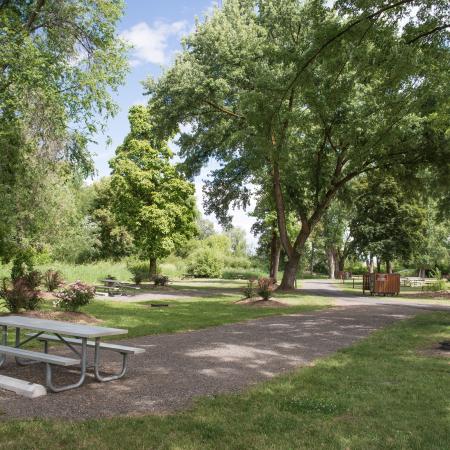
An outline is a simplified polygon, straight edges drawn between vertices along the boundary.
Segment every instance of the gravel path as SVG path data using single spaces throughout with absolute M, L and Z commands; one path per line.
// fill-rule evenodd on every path
M 127 340 L 122 342 L 145 348 L 147 353 L 132 358 L 127 376 L 121 380 L 100 384 L 90 378 L 82 388 L 31 400 L 22 398 L 5 391 L 0 391 L 0 421 L 16 417 L 30 417 L 75 419 L 170 412 L 188 407 L 197 396 L 239 391 L 250 385 L 301 366 L 307 365 L 316 359 L 333 353 L 339 349 L 348 346 L 379 328 L 417 313 L 419 309 L 406 306 L 376 306 L 358 305 L 349 307 L 338 307 L 322 311 L 303 314 L 266 318 L 184 333 L 150 336 Z M 10 361 L 1 372 L 8 375 L 43 383 L 43 366 L 35 366 L 18 368 Z

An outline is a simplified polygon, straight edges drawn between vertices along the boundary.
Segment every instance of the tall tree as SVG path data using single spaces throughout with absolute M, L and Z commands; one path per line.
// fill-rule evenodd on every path
M 270 182 L 281 243 L 288 259 L 280 288 L 293 288 L 299 263 L 308 238 L 339 191 L 349 182 L 363 173 L 382 166 L 385 170 L 400 165 L 417 164 L 429 161 L 434 148 L 424 148 L 418 138 L 426 127 L 431 113 L 442 106 L 449 84 L 448 20 L 450 7 L 447 1 L 420 2 L 416 0 L 393 1 L 338 1 L 331 7 L 321 0 L 227 0 L 184 41 L 184 49 L 174 64 L 156 84 L 149 81 L 150 105 L 162 134 L 176 132 L 180 123 L 192 125 L 190 133 L 182 133 L 179 142 L 186 169 L 190 175 L 195 174 L 212 157 L 223 163 L 206 187 L 208 212 L 214 212 L 223 223 L 228 221 L 229 204 L 249 205 L 250 185 L 267 186 Z M 286 219 L 292 212 L 302 225 L 294 240 L 289 238 Z M 433 95 L 435 104 L 425 115 L 420 107 Z
M 129 111 L 130 132 L 125 139 L 123 145 L 117 148 L 115 157 L 109 162 L 112 170 L 111 181 L 111 188 L 114 209 L 118 222 L 125 226 L 132 235 L 138 252 L 150 261 L 149 270 L 151 278 L 157 273 L 157 260 L 168 255 L 197 232 L 196 221 L 197 212 L 195 207 L 194 186 L 182 177 L 170 162 L 172 153 L 166 144 L 156 141 L 152 133 L 151 120 L 148 109 L 144 106 L 133 106 Z
M 120 0 L 99 0 L 88 2 L 80 0 L 32 0 L 28 1 L 0 1 L 0 167 L 0 201 L 5 219 L 0 226 L 0 257 L 7 260 L 23 247 L 31 245 L 37 248 L 46 208 L 54 202 L 49 195 L 56 176 L 61 175 L 56 185 L 72 178 L 67 174 L 76 171 L 86 175 L 94 170 L 87 146 L 90 136 L 102 127 L 105 119 L 117 111 L 111 94 L 123 80 L 126 70 L 125 47 L 116 34 L 116 26 L 122 14 L 123 5 Z
M 350 224 L 350 231 L 352 238 L 352 246 L 364 254 L 370 253 L 377 256 L 377 260 L 385 262 L 387 272 L 391 273 L 393 260 L 397 258 L 407 261 L 418 255 L 424 244 L 424 238 L 426 231 L 426 211 L 411 194 L 403 192 L 399 186 L 392 177 L 387 177 L 382 174 L 378 174 L 361 182 L 358 196 L 355 200 L 355 215 Z
M 133 253 L 133 239 L 131 235 L 124 226 L 119 224 L 113 210 L 113 194 L 111 190 L 109 177 L 105 177 L 85 189 L 92 191 L 92 196 L 87 213 L 87 215 L 93 223 L 97 226 L 98 232 L 98 241 L 96 248 L 98 254 L 98 258 L 118 260 Z

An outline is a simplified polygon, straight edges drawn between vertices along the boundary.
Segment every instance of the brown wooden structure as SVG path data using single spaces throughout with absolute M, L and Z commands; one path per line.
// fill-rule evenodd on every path
M 400 274 L 368 273 L 363 275 L 363 292 L 365 295 L 365 291 L 369 291 L 371 295 L 398 295 L 400 291 Z

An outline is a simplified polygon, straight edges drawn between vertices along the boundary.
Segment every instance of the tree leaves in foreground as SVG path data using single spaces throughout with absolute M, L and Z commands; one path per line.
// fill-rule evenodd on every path
M 429 130 L 441 135 L 449 125 L 435 120 L 435 116 L 443 117 L 448 111 L 449 69 L 449 30 L 450 4 L 443 0 L 425 2 L 416 0 L 394 1 L 363 0 L 328 2 L 317 0 L 226 0 L 221 9 L 217 8 L 184 40 L 184 49 L 173 65 L 156 84 L 149 80 L 150 106 L 159 134 L 166 137 L 178 132 L 180 124 L 189 125 L 190 131 L 181 133 L 179 144 L 187 173 L 194 176 L 212 157 L 221 163 L 207 186 L 207 212 L 213 212 L 225 223 L 230 204 L 248 205 L 252 185 L 269 190 L 275 205 L 280 240 L 288 259 L 281 285 L 282 289 L 293 288 L 300 258 L 310 235 L 335 197 L 347 183 L 365 173 L 378 169 L 387 173 L 393 169 L 430 164 L 449 154 L 448 141 L 437 149 L 433 140 L 422 139 Z M 293 240 L 289 238 L 287 217 L 293 213 L 302 227 Z
M 111 194 L 117 221 L 126 227 L 133 237 L 135 247 L 139 253 L 150 261 L 150 277 L 156 275 L 156 260 L 167 256 L 183 244 L 196 233 L 196 219 L 197 211 L 195 207 L 194 186 L 183 178 L 170 162 L 172 155 L 167 145 L 156 141 L 152 134 L 148 109 L 143 106 L 135 106 L 130 109 L 129 118 L 131 129 L 123 144 L 116 151 L 116 157 L 109 162 L 112 169 L 111 184 Z
M 91 135 L 102 128 L 103 121 L 117 110 L 111 94 L 123 81 L 126 70 L 125 45 L 116 37 L 116 26 L 122 14 L 123 5 L 121 0 L 98 0 L 86 2 L 79 0 L 50 0 L 16 1 L 0 1 L 0 201 L 4 219 L 0 225 L 0 257 L 6 261 L 28 246 L 38 249 L 42 237 L 48 208 L 55 203 L 52 186 L 71 182 L 74 171 L 84 177 L 95 170 L 86 147 Z

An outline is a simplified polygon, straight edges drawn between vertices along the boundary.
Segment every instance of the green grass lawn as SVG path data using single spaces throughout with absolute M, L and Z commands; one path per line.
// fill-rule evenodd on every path
M 92 449 L 254 449 L 420 449 L 445 450 L 450 448 L 450 405 L 449 358 L 426 354 L 426 350 L 450 335 L 450 314 L 446 313 L 425 314 L 378 331 L 359 343 L 328 358 L 319 361 L 314 365 L 274 379 L 239 394 L 200 399 L 193 408 L 185 412 L 166 416 L 125 417 L 78 422 L 37 420 L 28 421 L 18 420 L 0 423 L 0 448 L 5 449 L 56 449 L 69 448 Z
M 291 306 L 280 308 L 265 307 L 261 308 L 234 304 L 233 301 L 238 298 L 203 298 L 188 300 L 153 301 L 142 303 L 129 303 L 98 300 L 81 310 L 105 321 L 102 325 L 116 327 L 127 328 L 129 332 L 128 336 L 133 337 L 153 334 L 178 332 L 198 329 L 257 318 L 276 315 L 304 312 L 321 309 L 330 305 L 329 300 L 316 297 L 308 297 L 292 296 L 282 300 Z M 151 308 L 150 303 L 162 303 L 169 304 L 169 307 L 161 308 Z

